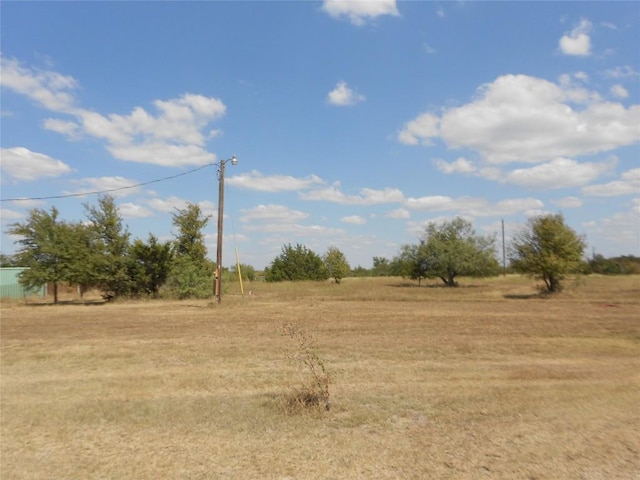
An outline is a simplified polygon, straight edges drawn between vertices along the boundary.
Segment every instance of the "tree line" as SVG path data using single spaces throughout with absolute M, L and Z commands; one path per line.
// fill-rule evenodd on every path
M 48 211 L 34 208 L 24 222 L 11 224 L 8 233 L 18 237 L 19 250 L 12 256 L 0 256 L 0 264 L 28 267 L 21 275 L 20 282 L 27 287 L 37 287 L 47 283 L 53 284 L 54 302 L 57 302 L 57 285 L 62 282 L 79 286 L 81 294 L 89 289 L 99 289 L 105 298 L 147 296 L 155 298 L 161 294 L 179 298 L 206 298 L 212 296 L 215 263 L 208 259 L 203 230 L 211 217 L 205 216 L 198 205 L 190 203 L 172 213 L 172 224 L 175 229 L 174 240 L 163 242 L 150 233 L 146 241 L 138 239 L 131 241 L 130 234 L 119 213 L 113 197 L 99 197 L 97 205 L 84 204 L 86 220 L 79 222 L 60 221 L 58 211 L 54 206 Z M 447 287 L 456 287 L 460 277 L 486 277 L 499 275 L 502 269 L 497 259 L 496 236 L 478 235 L 469 221 L 458 217 L 449 221 L 429 223 L 417 244 L 403 244 L 392 260 L 374 256 L 372 269 L 351 268 L 343 252 L 332 245 L 322 257 L 301 244 L 283 246 L 281 252 L 262 272 L 262 278 L 268 282 L 332 279 L 336 284 L 348 276 L 399 276 L 416 280 L 419 286 L 424 279 L 438 279 Z M 565 276 L 572 273 L 639 273 L 640 259 L 632 256 L 609 259 L 594 255 L 590 262 L 584 260 L 585 239 L 565 224 L 562 215 L 549 214 L 531 218 L 525 227 L 515 234 L 509 247 L 509 270 L 543 281 L 542 290 L 549 292 L 560 292 Z M 251 265 L 240 265 L 243 276 L 249 280 L 257 279 L 259 274 Z M 233 279 L 233 271 L 222 269 L 227 281 Z
M 10 224 L 8 233 L 18 237 L 19 250 L 9 258 L 3 257 L 3 262 L 27 268 L 20 275 L 19 282 L 29 288 L 52 283 L 54 303 L 58 301 L 58 284 L 63 283 L 78 285 L 81 295 L 89 289 L 99 289 L 104 298 L 149 296 L 158 298 L 161 287 L 166 286 L 168 294 L 180 298 L 196 297 L 203 298 L 212 295 L 215 264 L 206 257 L 207 252 L 203 231 L 209 220 L 197 205 L 190 203 L 172 214 L 172 223 L 176 230 L 174 241 L 161 241 L 151 233 L 145 241 L 138 239 L 132 240 L 112 196 L 99 197 L 97 205 L 84 204 L 85 220 L 73 222 L 60 220 L 58 208 L 31 210 L 26 221 Z

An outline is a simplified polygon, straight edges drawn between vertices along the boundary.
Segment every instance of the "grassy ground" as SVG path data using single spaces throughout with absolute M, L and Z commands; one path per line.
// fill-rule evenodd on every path
M 347 279 L 340 285 L 310 283 L 250 286 L 252 297 L 227 294 L 219 306 L 206 301 L 97 303 L 50 305 L 3 302 L 1 313 L 1 436 L 0 479 L 320 479 L 638 479 L 640 473 L 640 277 L 591 277 L 568 283 L 566 292 L 554 298 L 538 298 L 531 283 L 516 277 L 462 281 L 459 289 L 445 289 L 430 283 L 420 288 L 399 279 Z M 331 409 L 292 414 L 283 410 L 283 398 L 310 375 L 286 359 L 285 351 L 296 351 L 295 340 L 281 334 L 285 322 L 295 322 L 316 339 L 317 353 L 334 379 L 330 387 Z

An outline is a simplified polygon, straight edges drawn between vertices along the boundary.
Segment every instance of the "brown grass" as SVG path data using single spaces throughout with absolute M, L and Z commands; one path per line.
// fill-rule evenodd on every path
M 0 479 L 31 479 L 635 479 L 640 477 L 640 277 L 605 278 L 592 276 L 568 283 L 565 293 L 553 298 L 538 298 L 531 282 L 515 277 L 464 281 L 459 289 L 440 288 L 434 283 L 420 288 L 399 279 L 346 279 L 340 284 L 252 284 L 253 296 L 226 295 L 218 306 L 205 301 L 46 305 L 3 302 L 1 313 L 1 436 Z M 332 377 L 330 411 L 316 409 L 305 414 L 289 415 L 277 404 L 308 375 L 282 356 L 292 341 L 280 332 L 284 322 L 297 322 L 315 337 L 318 353 Z

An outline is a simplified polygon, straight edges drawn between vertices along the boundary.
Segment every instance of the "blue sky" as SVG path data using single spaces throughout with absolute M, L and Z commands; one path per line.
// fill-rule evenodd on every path
M 570 227 L 587 237 L 588 249 L 607 256 L 640 253 L 640 2 L 400 2 L 382 0 L 343 2 L 1 2 L 2 199 L 68 195 L 128 186 L 181 174 L 236 155 L 239 165 L 226 165 L 224 244 L 224 266 L 234 264 L 236 247 L 242 262 L 262 269 L 279 254 L 283 245 L 301 243 L 322 255 L 332 245 L 342 250 L 352 266 L 371 267 L 373 256 L 394 257 L 403 243 L 416 243 L 427 224 L 461 216 L 473 222 L 478 234 L 497 235 L 499 249 L 503 219 L 507 241 L 533 214 L 562 213 Z M 214 165 L 170 180 L 113 192 L 132 236 L 145 239 L 150 231 L 162 239 L 172 239 L 171 211 L 196 202 L 212 217 L 206 231 L 210 257 L 215 257 L 218 182 Z M 30 209 L 57 207 L 66 220 L 83 220 L 83 203 L 96 204 L 96 195 L 57 199 L 2 202 L 2 253 L 15 251 L 14 239 L 5 233 L 9 223 L 23 221 Z

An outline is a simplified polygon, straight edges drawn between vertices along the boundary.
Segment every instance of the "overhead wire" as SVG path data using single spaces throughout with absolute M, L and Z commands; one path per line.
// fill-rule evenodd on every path
M 0 202 L 10 202 L 40 200 L 59 199 L 92 195 L 96 195 L 144 186 L 170 180 L 193 173 L 208 167 L 218 165 L 218 162 L 213 162 L 185 172 L 170 176 L 132 185 L 103 190 L 77 193 L 60 195 L 56 195 L 37 197 L 1 198 Z

